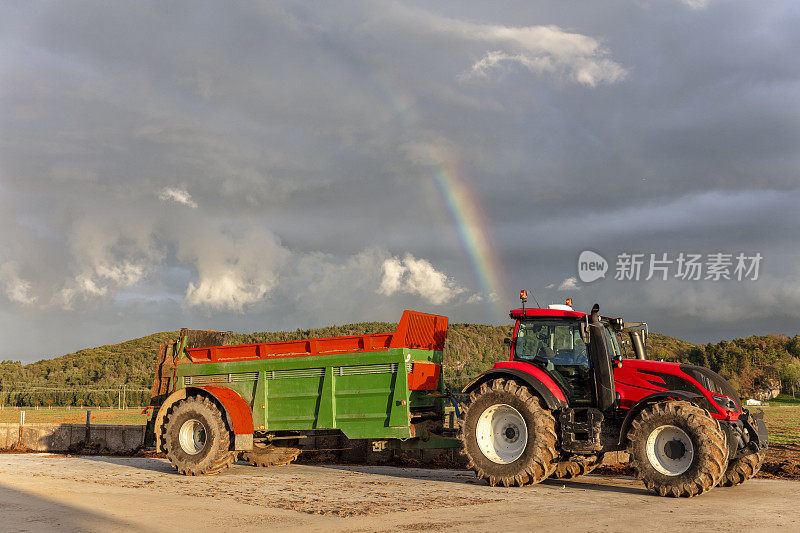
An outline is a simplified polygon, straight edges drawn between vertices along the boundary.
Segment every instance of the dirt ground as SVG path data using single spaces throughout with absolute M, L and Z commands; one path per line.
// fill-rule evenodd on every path
M 772 478 L 791 479 L 796 481 L 800 481 L 800 445 L 795 444 L 793 445 L 772 445 L 768 448 L 766 458 L 761 470 L 757 476 L 761 478 Z
M 756 479 L 784 479 L 796 481 L 800 481 L 800 445 L 794 444 L 792 445 L 771 445 L 767 450 L 767 455 L 760 471 L 756 476 Z M 622 475 L 627 476 L 633 475 L 632 470 L 626 465 L 621 465 L 601 466 L 594 472 L 599 475 L 618 476 Z
M 70 457 L 46 454 L 0 454 L 0 531 L 134 531 L 231 530 L 304 531 L 456 531 L 507 528 L 567 531 L 696 530 L 711 531 L 800 530 L 800 516 L 795 508 L 800 494 L 800 482 L 758 478 L 736 488 L 717 488 L 697 498 L 676 500 L 650 495 L 637 481 L 626 477 L 587 476 L 571 482 L 547 481 L 539 485 L 522 488 L 492 488 L 477 482 L 471 473 L 461 470 L 402 468 L 385 466 L 299 465 L 261 469 L 238 463 L 220 476 L 190 477 L 178 476 L 164 459 L 137 457 Z

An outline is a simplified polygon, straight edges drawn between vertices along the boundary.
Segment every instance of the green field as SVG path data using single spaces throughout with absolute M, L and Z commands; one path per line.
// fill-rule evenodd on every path
M 752 411 L 755 412 L 760 408 L 764 410 L 765 422 L 768 428 L 770 444 L 800 444 L 800 406 L 772 406 L 752 407 Z
M 62 408 L 46 409 L 25 408 L 25 423 L 85 423 L 87 409 L 74 408 L 70 409 Z M 142 408 L 128 409 L 105 409 L 91 408 L 91 422 L 95 424 L 146 424 L 147 417 L 141 414 Z M 0 423 L 19 423 L 21 409 L 3 408 L 0 412 Z
M 769 406 L 800 406 L 800 398 L 794 398 L 787 394 L 780 394 L 779 396 L 773 399 L 768 401 Z

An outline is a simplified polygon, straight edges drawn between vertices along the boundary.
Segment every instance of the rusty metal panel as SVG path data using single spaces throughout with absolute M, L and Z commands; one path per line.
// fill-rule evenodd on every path
M 185 328 L 181 330 L 181 334 L 186 340 L 186 348 L 198 348 L 214 346 L 221 346 L 229 344 L 233 332 L 229 331 L 225 332 L 206 330 L 187 329 Z

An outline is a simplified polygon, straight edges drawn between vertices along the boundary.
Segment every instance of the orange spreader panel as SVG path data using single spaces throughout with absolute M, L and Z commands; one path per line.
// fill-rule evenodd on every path
M 384 333 L 368 335 L 324 338 L 292 341 L 222 346 L 187 349 L 189 358 L 195 363 L 238 361 L 290 357 L 301 357 L 325 354 L 370 352 L 402 347 L 443 351 L 448 319 L 446 317 L 405 310 L 395 333 Z
M 435 390 L 438 388 L 441 365 L 432 362 L 424 361 L 414 361 L 412 370 L 408 375 L 408 386 L 409 390 Z

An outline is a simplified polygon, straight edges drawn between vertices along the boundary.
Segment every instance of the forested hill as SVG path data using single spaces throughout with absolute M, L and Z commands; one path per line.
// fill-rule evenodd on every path
M 178 337 L 178 332 L 163 332 L 115 344 L 86 349 L 73 353 L 24 365 L 17 361 L 0 361 L 0 402 L 5 405 L 116 405 L 117 394 L 107 389 L 115 389 L 123 385 L 136 389 L 150 389 L 157 350 L 166 340 Z M 149 393 L 140 393 L 130 405 L 144 403 Z M 44 389 L 57 389 L 52 392 Z
M 87 404 L 116 405 L 118 395 L 112 391 L 122 385 L 132 388 L 147 389 L 151 387 L 156 354 L 159 346 L 168 339 L 176 339 L 179 332 L 162 332 L 116 344 L 87 349 L 63 356 L 24 365 L 19 362 L 5 361 L 0 363 L 0 379 L 2 383 L 0 401 L 4 405 L 76 405 Z M 790 337 L 779 335 L 755 336 L 707 345 L 696 345 L 652 332 L 647 343 L 649 358 L 689 362 L 709 367 L 725 376 L 744 394 L 777 379 L 786 368 L 794 366 L 800 371 L 800 336 Z M 507 358 L 507 350 L 502 340 L 511 334 L 511 326 L 493 326 L 459 323 L 449 325 L 445 350 L 445 379 L 454 389 L 496 362 Z M 288 332 L 266 332 L 233 335 L 232 343 L 264 342 L 362 334 L 395 331 L 397 323 L 371 322 Z M 147 392 L 141 392 L 135 401 L 146 402 Z

